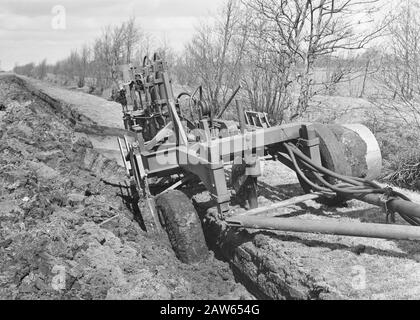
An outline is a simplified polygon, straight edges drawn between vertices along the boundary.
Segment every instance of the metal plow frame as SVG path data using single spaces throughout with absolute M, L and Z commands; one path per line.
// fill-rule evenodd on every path
M 142 190 L 150 209 L 153 221 L 158 222 L 152 194 L 149 188 L 148 179 L 178 174 L 181 178 L 167 190 L 172 190 L 186 183 L 191 175 L 197 177 L 209 192 L 217 205 L 219 217 L 232 227 L 300 232 L 321 233 L 351 236 L 420 240 L 420 228 L 409 226 L 394 226 L 381 224 L 321 222 L 277 217 L 262 217 L 263 214 L 285 205 L 319 198 L 329 193 L 321 187 L 317 190 L 314 178 L 329 184 L 324 178 L 330 173 L 322 172 L 323 163 L 320 149 L 321 143 L 327 144 L 327 148 L 333 158 L 343 152 L 338 144 L 320 140 L 314 125 L 306 123 L 298 123 L 272 127 L 268 125 L 266 115 L 251 114 L 260 120 L 260 127 L 255 126 L 255 120 L 250 124 L 249 116 L 237 102 L 237 108 L 239 119 L 238 132 L 222 138 L 210 138 L 212 134 L 210 127 L 215 118 L 200 119 L 198 126 L 204 133 L 204 139 L 192 142 L 185 130 L 185 125 L 181 120 L 169 77 L 162 60 L 155 56 L 154 62 L 144 68 L 142 85 L 146 102 L 136 103 L 142 105 L 166 107 L 170 120 L 163 129 L 159 131 L 151 141 L 145 142 L 142 128 L 135 124 L 135 119 L 129 120 L 134 124 L 130 129 L 136 133 L 138 139 L 132 144 L 125 140 L 126 153 L 119 140 L 120 148 L 127 172 L 134 178 L 138 189 Z M 225 220 L 232 194 L 226 180 L 226 165 L 245 166 L 240 183 L 236 185 L 234 195 L 245 184 L 249 177 L 256 179 L 261 174 L 260 161 L 265 157 L 276 159 L 297 172 L 298 176 L 302 173 L 301 164 L 306 165 L 306 172 L 310 178 L 301 175 L 300 178 L 309 184 L 308 195 L 262 208 L 254 208 L 244 215 Z M 386 208 L 387 212 L 397 212 L 415 224 L 420 216 L 420 206 L 411 202 L 402 195 L 370 186 L 371 182 L 355 180 L 346 176 L 346 172 L 340 172 L 341 179 L 345 181 L 350 180 L 363 185 L 342 187 L 330 184 L 331 191 L 347 199 L 356 199 Z M 376 175 L 380 170 L 380 158 L 378 164 L 378 155 L 368 145 L 368 166 L 374 166 L 368 169 Z M 132 96 L 135 82 L 131 79 L 127 86 Z M 304 156 L 300 157 L 296 150 L 291 153 L 290 146 L 297 146 Z M 151 99 L 148 89 L 159 94 L 155 100 Z M 354 192 L 345 192 L 341 195 L 340 190 L 354 190 Z M 130 118 L 130 114 L 125 111 L 124 119 Z M 139 90 L 136 100 L 143 96 Z M 168 136 L 172 136 L 172 142 L 166 141 Z M 372 134 L 369 142 L 372 146 Z M 372 188 L 372 192 L 363 192 Z M 134 79 L 140 78 L 137 73 Z

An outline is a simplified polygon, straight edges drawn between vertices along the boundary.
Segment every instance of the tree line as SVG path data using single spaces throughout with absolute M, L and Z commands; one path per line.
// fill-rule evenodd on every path
M 99 89 L 99 93 L 104 89 L 117 85 L 121 77 L 121 66 L 125 64 L 135 63 L 141 61 L 142 56 L 149 53 L 151 42 L 151 38 L 139 28 L 134 17 L 133 17 L 120 25 L 112 26 L 108 26 L 103 29 L 101 36 L 94 40 L 92 45 L 85 44 L 81 49 L 72 51 L 68 57 L 52 65 L 48 65 L 46 59 L 38 64 L 31 63 L 20 66 L 15 66 L 13 72 L 24 75 L 44 79 L 48 73 L 52 74 L 60 78 L 64 84 L 75 82 L 79 88 L 86 86 Z
M 373 77 L 381 88 L 390 93 L 397 109 L 401 102 L 413 110 L 417 110 L 416 98 L 419 94 L 419 38 L 420 22 L 415 13 L 419 5 L 414 0 L 401 0 L 400 10 L 384 15 L 376 14 L 387 0 L 227 0 L 215 18 L 196 27 L 193 37 L 182 52 L 176 54 L 167 44 L 155 47 L 151 37 L 140 28 L 133 17 L 119 26 L 108 26 L 94 42 L 70 53 L 69 57 L 50 66 L 45 60 L 36 65 L 32 63 L 14 68 L 17 73 L 44 79 L 49 72 L 67 81 L 76 81 L 79 87 L 90 86 L 98 91 L 118 85 L 121 80 L 121 65 L 130 64 L 141 65 L 143 56 L 157 50 L 168 59 L 174 80 L 182 85 L 192 87 L 202 84 L 206 95 L 217 113 L 238 85 L 242 86 L 242 96 L 248 107 L 258 111 L 267 112 L 276 123 L 293 121 L 305 113 L 314 96 L 321 94 L 334 94 L 337 85 L 350 79 L 356 79 L 362 84 L 357 96 L 364 97 L 367 77 Z M 322 77 L 318 77 L 317 72 L 321 68 L 325 70 Z

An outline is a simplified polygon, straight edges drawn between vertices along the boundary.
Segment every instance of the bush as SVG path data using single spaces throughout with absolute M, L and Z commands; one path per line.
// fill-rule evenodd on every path
M 380 180 L 401 187 L 412 189 L 420 189 L 420 134 L 417 126 L 414 125 L 410 126 L 399 123 L 392 123 L 391 121 L 384 119 L 380 121 L 376 118 L 374 123 L 370 121 L 364 124 L 370 128 L 377 138 L 382 153 L 383 161 L 383 173 Z
M 398 186 L 407 188 L 412 189 L 420 189 L 420 150 L 406 150 L 405 152 L 399 153 L 393 156 L 389 162 L 388 174 L 383 177 L 383 180 Z

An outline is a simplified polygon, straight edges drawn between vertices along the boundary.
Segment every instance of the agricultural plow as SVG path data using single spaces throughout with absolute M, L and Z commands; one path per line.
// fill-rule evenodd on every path
M 118 140 L 126 170 L 142 197 L 139 204 L 147 231 L 158 232 L 166 230 L 178 258 L 187 263 L 199 261 L 208 253 L 198 216 L 189 198 L 178 189 L 186 184 L 196 189 L 201 184 L 208 190 L 218 209 L 218 217 L 230 227 L 328 234 L 362 237 L 420 240 L 420 206 L 410 201 L 406 196 L 389 188 L 383 188 L 372 181 L 380 175 L 382 163 L 379 147 L 373 134 L 363 125 L 325 125 L 309 123 L 295 123 L 277 126 L 271 126 L 266 114 L 244 109 L 235 97 L 240 88 L 236 89 L 219 114 L 215 114 L 213 106 L 205 99 L 201 86 L 192 94 L 185 92 L 175 97 L 166 64 L 156 53 L 152 59 L 145 57 L 142 68 L 128 68 L 125 73 L 125 84 L 120 93 L 125 128 L 134 133 L 135 138 L 126 137 Z M 310 200 L 315 200 L 333 205 L 338 205 L 350 199 L 357 199 L 383 208 L 389 224 L 327 222 L 270 216 L 264 215 L 277 209 Z M 262 174 L 261 163 L 266 160 L 276 160 L 294 170 L 306 195 L 290 199 L 264 207 L 259 207 L 257 178 Z M 229 205 L 234 197 L 237 202 L 248 204 L 249 211 L 229 217 Z M 238 122 L 222 120 L 223 113 L 235 100 Z M 395 214 L 399 214 L 410 225 L 395 225 Z

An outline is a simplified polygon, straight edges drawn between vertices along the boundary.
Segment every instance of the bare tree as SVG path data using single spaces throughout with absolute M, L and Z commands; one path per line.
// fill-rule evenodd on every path
M 35 76 L 39 79 L 44 79 L 47 75 L 47 61 L 48 60 L 44 59 L 36 66 L 35 71 Z
M 253 37 L 248 39 L 245 54 L 243 59 L 242 80 L 243 87 L 247 94 L 251 109 L 268 113 L 275 123 L 280 123 L 284 121 L 286 111 L 291 108 L 293 87 L 292 89 L 291 84 L 288 80 L 290 70 L 285 63 L 284 56 L 277 55 L 269 50 L 269 46 L 264 39 L 264 25 L 258 25 L 255 21 L 251 23 L 250 16 L 244 23 L 247 28 L 252 27 Z
M 79 50 L 73 49 L 67 58 L 57 62 L 54 66 L 48 66 L 41 63 L 40 65 L 29 64 L 21 67 L 15 66 L 15 72 L 25 74 L 32 76 L 45 77 L 44 72 L 39 76 L 40 71 L 49 68 L 63 84 L 76 84 L 80 87 L 84 87 L 86 83 L 86 79 L 92 79 L 96 82 L 94 86 L 97 88 L 97 93 L 101 93 L 105 89 L 118 86 L 119 81 L 122 77 L 121 66 L 127 64 L 131 64 L 137 61 L 140 54 L 149 53 L 151 46 L 151 41 L 149 36 L 143 32 L 141 28 L 137 25 L 134 16 L 119 25 L 110 25 L 105 27 L 102 31 L 101 36 L 94 40 L 92 46 L 85 45 Z
M 13 70 L 14 73 L 27 76 L 32 76 L 34 75 L 35 65 L 34 63 L 29 63 L 21 66 L 17 65 L 16 65 Z
M 63 66 L 64 74 L 69 77 L 71 81 L 74 81 L 75 79 L 78 75 L 80 67 L 80 56 L 77 50 L 73 50 L 70 54 L 70 55 L 65 61 Z
M 389 37 L 383 60 L 382 69 L 377 79 L 381 86 L 381 96 L 372 100 L 384 111 L 389 112 L 395 115 L 401 120 L 408 124 L 416 123 L 420 128 L 420 21 L 419 16 L 420 10 L 420 6 L 417 1 L 407 0 L 403 0 L 399 11 L 393 17 L 393 22 L 389 28 Z
M 166 62 L 171 71 L 173 70 L 177 58 L 175 53 L 169 42 L 169 41 L 166 35 L 164 35 L 162 41 L 161 41 L 159 46 L 155 49 L 155 52 L 159 54 L 161 58 L 163 58 Z
M 216 109 L 223 103 L 229 90 L 238 82 L 242 83 L 251 107 L 257 110 L 267 112 L 276 122 L 291 121 L 300 116 L 306 111 L 310 100 L 316 93 L 322 93 L 317 88 L 322 87 L 330 90 L 341 81 L 350 81 L 352 73 L 356 73 L 355 68 L 348 68 L 349 64 L 335 64 L 335 70 L 321 85 L 317 84 L 314 76 L 315 62 L 326 56 L 337 56 L 345 52 L 361 49 L 373 39 L 380 35 L 384 25 L 373 25 L 372 15 L 375 11 L 379 0 L 244 0 L 240 2 L 229 0 L 226 5 L 216 24 L 201 24 L 191 42 L 187 45 L 185 58 L 178 59 L 177 64 L 182 65 L 191 73 L 190 78 L 184 68 L 177 68 L 183 75 L 183 80 L 190 83 L 199 82 L 206 87 L 209 98 L 213 101 Z
M 238 2 L 234 0 L 228 0 L 220 16 L 216 20 L 214 24 L 207 23 L 203 23 L 199 26 L 193 39 L 187 46 L 185 52 L 185 66 L 191 73 L 192 82 L 198 82 L 204 85 L 208 97 L 212 102 L 216 112 L 227 99 L 227 95 L 233 88 L 239 84 L 240 75 L 241 61 L 245 51 L 245 46 L 247 34 L 247 30 L 242 28 L 242 24 L 240 7 Z
M 381 54 L 375 47 L 371 47 L 359 54 L 353 55 L 351 51 L 347 51 L 347 56 L 341 55 L 329 54 L 318 58 L 314 66 L 314 73 L 312 86 L 313 94 L 326 95 L 337 95 L 361 98 L 368 94 L 370 94 L 373 88 L 371 85 L 374 76 L 380 69 Z
M 89 73 L 90 55 L 90 50 L 89 48 L 86 44 L 82 47 L 77 67 L 78 79 L 78 87 L 82 88 L 83 87 L 85 86 L 85 82 L 86 78 Z
M 102 88 L 106 88 L 117 84 L 121 76 L 120 73 L 120 65 L 125 64 L 128 58 L 127 55 L 127 42 L 129 42 L 130 50 L 132 50 L 131 46 L 133 42 L 127 41 L 125 32 L 127 26 L 123 24 L 119 26 L 108 26 L 104 28 L 101 37 L 95 41 L 93 52 L 93 62 L 95 73 L 95 77 L 97 81 L 97 87 Z
M 125 46 L 126 54 L 125 52 L 126 59 L 126 63 L 129 64 L 133 62 L 133 57 L 135 52 L 135 48 L 138 43 L 143 36 L 142 32 L 138 26 L 136 26 L 136 22 L 135 17 L 131 17 L 123 26 L 124 30 Z
M 289 70 L 289 78 L 284 81 L 294 83 L 299 87 L 297 102 L 290 111 L 289 120 L 293 120 L 307 110 L 309 99 L 314 95 L 313 88 L 313 69 L 315 61 L 321 56 L 346 50 L 354 50 L 361 49 L 373 39 L 378 36 L 383 29 L 383 25 L 372 29 L 367 27 L 372 21 L 372 15 L 380 0 L 253 0 L 244 0 L 245 5 L 255 13 L 254 23 L 259 26 L 254 38 L 259 37 L 262 33 L 265 35 L 263 39 L 267 50 L 275 56 L 281 56 L 285 68 Z

